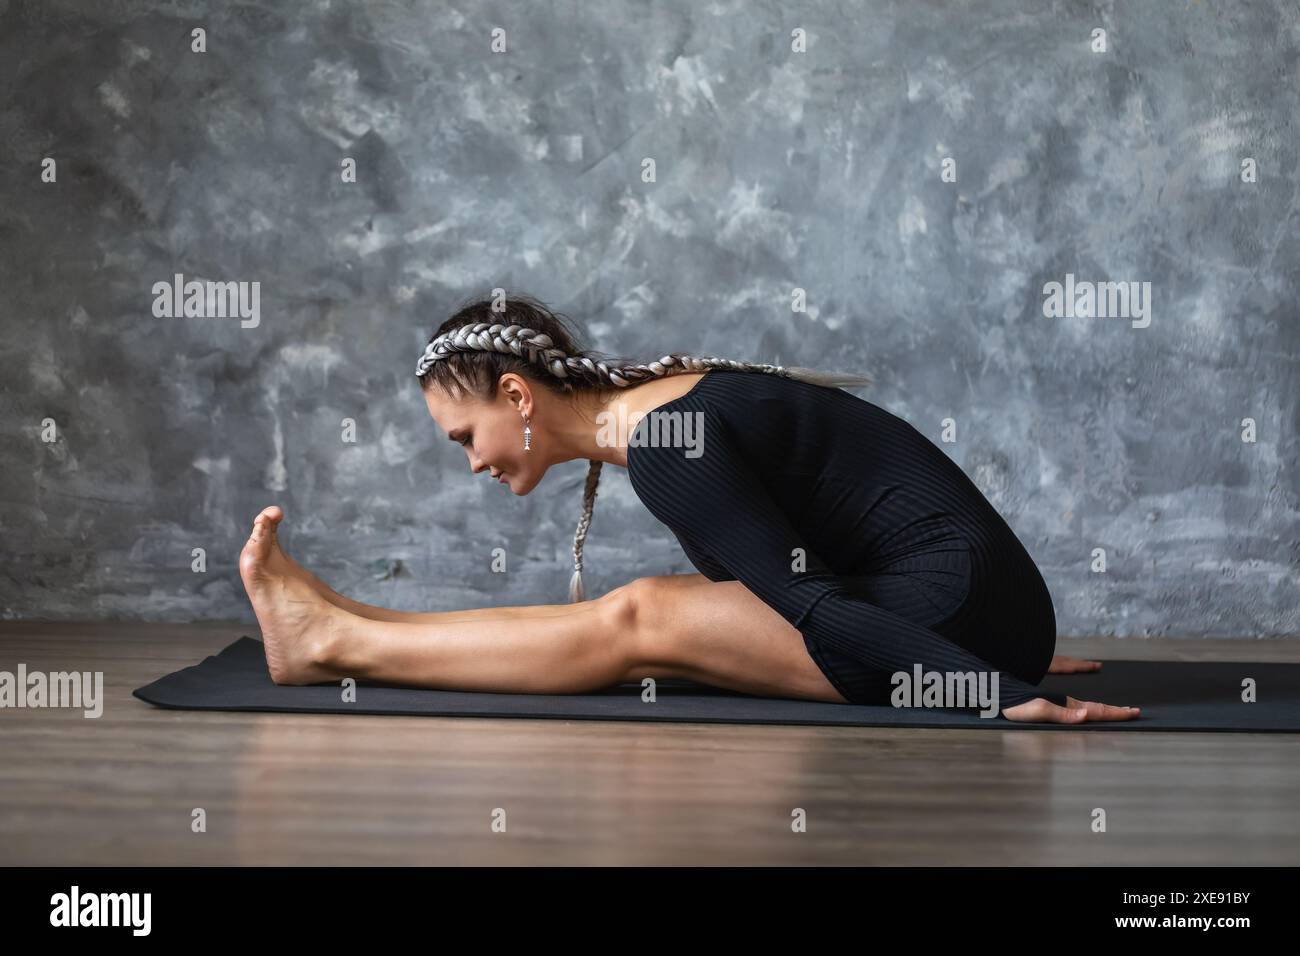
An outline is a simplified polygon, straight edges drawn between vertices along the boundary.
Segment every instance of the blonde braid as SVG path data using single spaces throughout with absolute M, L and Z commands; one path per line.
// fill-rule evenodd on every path
M 417 377 L 423 377 L 433 363 L 455 353 L 473 351 L 494 351 L 513 354 L 537 365 L 552 375 L 573 384 L 625 388 L 655 378 L 715 369 L 758 372 L 777 375 L 827 387 L 859 387 L 871 384 L 871 377 L 844 373 L 825 373 L 806 368 L 741 362 L 709 356 L 700 357 L 678 354 L 665 355 L 656 362 L 611 367 L 604 362 L 581 356 L 571 356 L 554 346 L 553 340 L 546 334 L 526 327 L 479 322 L 465 325 L 436 337 L 429 342 L 416 366 Z M 584 488 L 583 512 L 576 530 L 573 549 L 575 570 L 570 582 L 569 601 L 575 603 L 585 599 L 582 574 L 583 549 L 591 521 L 602 462 L 593 460 L 590 464 Z

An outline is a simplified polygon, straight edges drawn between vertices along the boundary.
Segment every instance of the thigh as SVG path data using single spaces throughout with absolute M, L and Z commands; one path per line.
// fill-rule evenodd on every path
M 840 577 L 846 591 L 899 621 L 895 638 L 901 646 L 906 646 L 912 626 L 922 627 L 969 650 L 969 637 L 973 633 L 963 618 L 972 603 L 974 582 L 972 553 L 965 540 L 946 524 L 934 523 L 932 537 L 923 548 L 908 548 L 886 560 L 874 561 Z M 888 702 L 893 691 L 892 675 L 872 667 L 849 654 L 809 642 L 809 652 L 840 692 L 850 702 L 879 704 Z M 887 629 L 878 636 L 888 639 Z
M 783 697 L 841 703 L 847 702 L 811 655 L 802 633 L 737 581 L 713 582 L 701 574 L 661 576 L 643 579 L 637 601 L 638 630 L 642 632 L 640 654 L 628 679 L 634 681 L 647 677 L 682 678 L 758 696 Z
M 966 558 L 950 566 L 924 555 L 913 568 L 843 577 L 845 589 L 898 621 L 894 638 L 900 647 L 906 647 L 913 627 L 922 627 L 994 666 L 1032 684 L 1038 684 L 1049 666 L 1055 646 L 1055 621 L 1049 597 L 1043 600 L 1023 572 L 1010 567 L 989 571 L 987 564 L 977 586 Z M 884 703 L 894 690 L 888 675 L 839 650 L 810 646 L 810 652 L 843 695 L 854 703 Z M 877 636 L 890 638 L 888 624 Z

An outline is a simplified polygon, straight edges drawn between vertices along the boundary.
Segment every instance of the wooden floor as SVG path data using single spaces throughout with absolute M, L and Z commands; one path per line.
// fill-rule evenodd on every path
M 0 709 L 0 865 L 208 864 L 1083 865 L 1297 864 L 1300 860 L 1300 735 L 993 731 L 201 712 L 159 709 L 130 696 L 134 689 L 257 632 L 245 625 L 178 625 L 0 622 L 0 670 L 103 670 L 104 716 L 86 720 L 79 709 Z M 1300 661 L 1300 641 L 1177 640 L 1059 641 L 1058 653 L 1105 658 Z M 1106 811 L 1107 833 L 1091 832 L 1095 807 Z M 206 811 L 206 833 L 191 832 L 193 809 Z M 791 832 L 796 807 L 806 811 L 807 831 Z M 506 811 L 506 833 L 492 831 L 496 808 Z

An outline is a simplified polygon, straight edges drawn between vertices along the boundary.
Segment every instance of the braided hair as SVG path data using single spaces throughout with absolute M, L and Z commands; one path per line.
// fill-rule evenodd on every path
M 415 368 L 422 390 L 438 387 L 453 397 L 469 395 L 489 401 L 495 398 L 497 383 L 502 375 L 514 371 L 562 395 L 571 396 L 583 391 L 608 392 L 670 375 L 720 369 L 773 374 L 826 387 L 863 387 L 873 382 L 868 376 L 820 372 L 806 368 L 741 362 L 708 356 L 698 357 L 676 352 L 642 364 L 580 348 L 575 335 L 566 325 L 562 314 L 553 312 L 534 297 L 519 295 L 508 300 L 480 299 L 463 306 L 433 333 Z M 583 511 L 575 535 L 573 549 L 575 569 L 570 582 L 569 601 L 584 601 L 582 574 L 583 545 L 590 525 L 602 463 L 593 459 L 589 467 L 583 493 Z

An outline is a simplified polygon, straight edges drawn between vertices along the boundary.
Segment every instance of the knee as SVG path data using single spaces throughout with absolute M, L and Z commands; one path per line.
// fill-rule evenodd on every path
M 637 626 L 640 608 L 648 599 L 648 579 L 638 579 L 611 590 L 603 599 L 611 619 L 610 624 L 620 633 L 630 633 Z
M 638 579 L 615 589 L 606 596 L 613 630 L 620 636 L 630 663 L 644 663 L 654 657 L 648 644 L 662 637 L 662 628 L 658 622 L 664 621 L 664 605 L 668 598 L 669 588 L 661 578 L 648 577 Z

